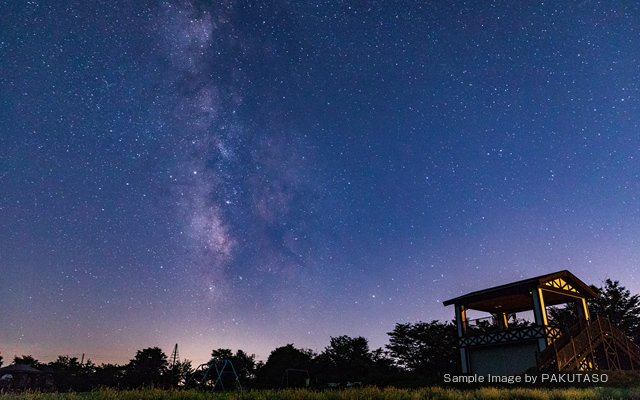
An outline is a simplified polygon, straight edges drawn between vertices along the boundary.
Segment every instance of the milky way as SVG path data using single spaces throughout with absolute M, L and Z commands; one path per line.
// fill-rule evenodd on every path
M 167 139 L 171 147 L 175 171 L 169 176 L 175 203 L 179 210 L 177 223 L 183 223 L 190 256 L 184 261 L 191 266 L 183 271 L 198 277 L 198 285 L 218 301 L 233 300 L 232 292 L 249 287 L 259 291 L 262 303 L 284 284 L 289 292 L 297 289 L 295 279 L 305 265 L 310 239 L 304 227 L 315 201 L 313 194 L 321 184 L 309 181 L 308 158 L 312 153 L 308 143 L 289 127 L 283 117 L 271 116 L 267 120 L 248 121 L 239 115 L 247 102 L 257 102 L 246 98 L 245 87 L 252 84 L 244 69 L 250 52 L 262 51 L 236 30 L 232 4 L 209 6 L 185 3 L 164 5 L 158 25 L 158 45 L 171 65 L 166 74 Z M 242 299 L 252 295 L 246 290 Z

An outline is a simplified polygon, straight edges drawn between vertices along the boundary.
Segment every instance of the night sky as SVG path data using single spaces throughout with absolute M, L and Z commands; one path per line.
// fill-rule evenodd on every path
M 289 344 L 322 352 L 332 335 L 368 337 L 371 349 L 384 346 L 395 323 L 454 319 L 454 310 L 441 302 L 475 290 L 564 269 L 597 287 L 608 277 L 640 294 L 640 5 L 635 1 L 470 1 L 448 0 L 418 1 L 88 1 L 0 0 L 0 349 L 7 365 L 15 355 L 29 354 L 44 362 L 63 354 L 124 365 L 142 348 L 159 346 L 168 354 L 178 342 L 181 358 L 206 363 L 213 348 L 241 349 L 264 361 L 274 348 Z

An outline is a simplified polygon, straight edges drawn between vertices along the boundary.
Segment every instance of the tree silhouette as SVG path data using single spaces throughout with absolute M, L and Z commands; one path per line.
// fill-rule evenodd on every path
M 318 363 L 324 377 L 327 381 L 338 382 L 361 382 L 368 381 L 370 371 L 373 365 L 373 360 L 369 348 L 367 339 L 363 337 L 352 338 L 348 336 L 330 337 L 330 344 L 318 357 Z
M 263 382 L 273 386 L 277 386 L 281 385 L 286 369 L 311 370 L 313 366 L 313 361 L 316 356 L 313 351 L 306 349 L 297 349 L 291 344 L 286 344 L 288 345 L 277 348 L 271 352 L 265 364 L 258 370 L 257 375 L 258 379 Z M 306 379 L 306 374 L 304 378 Z
M 53 375 L 55 385 L 57 390 L 64 391 L 78 390 L 78 383 L 82 381 L 81 373 L 82 367 L 77 357 L 71 357 L 67 355 L 63 356 L 58 356 L 57 360 L 48 364 L 48 366 Z M 87 387 L 82 389 L 87 390 Z
M 391 356 L 395 358 L 399 366 L 411 371 L 421 372 L 433 376 L 447 372 L 457 372 L 457 339 L 458 341 L 456 326 L 452 323 L 442 323 L 435 320 L 429 323 L 422 322 L 402 324 L 398 323 L 392 332 L 388 333 L 390 337 L 389 343 L 386 347 L 390 352 Z
M 13 362 L 14 365 L 21 364 L 27 365 L 33 367 L 33 368 L 37 368 L 41 367 L 41 363 L 33 357 L 30 355 L 24 355 L 21 357 L 15 356 Z
M 95 369 L 95 382 L 96 386 L 102 386 L 115 387 L 121 384 L 124 384 L 126 373 L 128 366 L 122 366 L 114 364 L 104 364 L 104 363 Z
M 640 344 L 640 296 L 637 294 L 634 295 L 617 281 L 613 281 L 606 279 L 602 288 L 592 287 L 600 296 L 590 302 L 591 311 L 597 314 L 608 316 L 611 322 L 625 333 L 636 343 Z
M 177 362 L 168 369 L 168 373 L 172 377 L 171 386 L 183 386 L 193 373 L 193 369 L 192 364 L 190 360 L 185 360 L 181 362 Z
M 233 357 L 233 353 L 231 349 L 226 349 L 218 348 L 220 349 L 216 349 L 212 350 L 211 358 L 209 362 L 209 363 L 216 362 L 225 361 L 223 360 L 229 359 Z
M 157 347 L 153 347 L 137 351 L 135 358 L 131 360 L 127 368 L 127 376 L 129 385 L 137 387 L 158 384 L 162 382 L 163 375 L 166 373 L 168 365 L 166 354 L 163 353 L 161 349 Z
M 577 307 L 576 303 L 570 302 L 560 307 L 556 306 L 548 307 L 547 312 L 548 321 L 549 325 L 559 328 L 564 331 L 569 331 L 570 328 L 578 322 L 578 318 Z
M 215 363 L 220 370 L 224 365 L 224 361 L 229 360 L 232 364 L 242 384 L 247 384 L 249 380 L 254 379 L 255 369 L 255 355 L 249 355 L 242 350 L 238 349 L 234 355 L 230 349 L 216 349 L 218 350 L 213 350 L 209 364 Z M 225 379 L 222 383 L 226 386 L 233 380 L 229 379 Z M 225 369 L 225 372 L 230 372 L 231 370 Z M 227 368 L 231 368 L 228 365 Z M 212 377 L 210 378 L 214 379 L 216 378 Z

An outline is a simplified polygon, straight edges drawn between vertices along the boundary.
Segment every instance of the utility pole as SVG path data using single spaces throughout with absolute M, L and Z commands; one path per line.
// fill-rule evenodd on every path
M 171 369 L 171 378 L 170 385 L 173 386 L 174 378 L 174 372 L 176 364 L 180 362 L 178 351 L 178 344 L 176 343 L 173 351 L 170 358 L 172 360 Z

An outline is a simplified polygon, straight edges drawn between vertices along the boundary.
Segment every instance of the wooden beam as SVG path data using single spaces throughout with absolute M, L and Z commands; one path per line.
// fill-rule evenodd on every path
M 533 300 L 534 308 L 534 314 L 536 325 L 541 326 L 547 326 L 548 324 L 543 294 L 542 290 L 539 288 L 534 288 L 531 292 Z M 547 340 L 545 337 L 544 339 L 540 338 L 538 341 L 539 352 L 543 350 L 547 347 Z
M 467 328 L 466 310 L 464 305 L 456 304 L 455 309 L 457 328 L 459 337 L 463 337 L 466 334 Z
M 573 298 L 584 298 L 585 296 L 577 292 L 574 292 L 561 289 L 545 285 L 540 285 L 539 288 L 540 289 L 562 295 L 567 296 Z
M 584 312 L 585 319 L 588 321 L 590 321 L 591 320 L 589 311 L 585 298 L 582 298 L 581 301 L 581 305 Z M 580 306 L 579 304 L 578 306 Z

